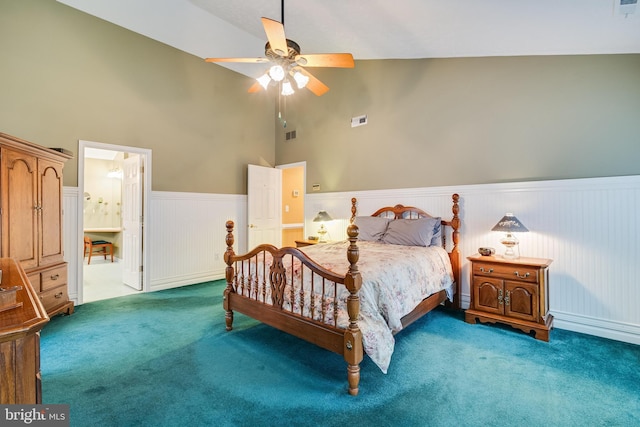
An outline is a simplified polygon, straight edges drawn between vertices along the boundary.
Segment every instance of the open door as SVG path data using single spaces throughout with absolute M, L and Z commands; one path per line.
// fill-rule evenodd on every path
M 130 154 L 128 158 L 124 159 L 123 166 L 123 193 L 122 214 L 123 236 L 122 241 L 123 249 L 123 283 L 132 288 L 142 291 L 142 239 L 141 241 L 143 223 L 142 200 L 142 156 L 135 154 Z
M 254 165 L 248 165 L 248 202 L 247 206 L 248 218 L 248 247 L 249 251 L 259 244 L 268 243 L 280 248 L 282 241 L 282 214 L 281 205 L 282 183 L 282 171 L 279 169 Z

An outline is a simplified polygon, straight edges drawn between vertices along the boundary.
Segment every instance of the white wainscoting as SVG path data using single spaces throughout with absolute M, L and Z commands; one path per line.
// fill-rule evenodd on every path
M 506 212 L 513 212 L 531 232 L 518 234 L 521 256 L 553 259 L 550 269 L 550 311 L 555 317 L 554 327 L 640 344 L 640 227 L 636 220 L 640 211 L 640 176 L 619 177 L 495 184 L 340 193 L 307 194 L 306 201 L 307 230 L 313 235 L 319 226 L 310 221 L 318 210 L 327 210 L 332 217 L 341 219 L 328 224 L 329 234 L 335 240 L 346 237 L 344 230 L 350 216 L 350 198 L 358 198 L 358 215 L 369 215 L 380 207 L 400 204 L 416 206 L 436 216 L 451 218 L 451 193 L 460 194 L 461 250 L 463 258 L 462 304 L 466 308 L 469 303 L 469 264 L 465 258 L 477 252 L 479 246 L 493 246 L 499 254 L 505 248 L 498 242 L 502 234 L 489 231 Z
M 82 266 L 83 248 L 83 236 L 78 236 L 78 211 L 77 207 L 79 192 L 78 187 L 63 187 L 63 231 L 64 257 L 68 264 L 67 272 L 68 278 L 68 289 L 69 299 L 78 305 L 78 284 Z
M 247 200 L 245 195 L 228 195 L 193 193 L 159 192 L 153 191 L 151 197 L 151 223 L 149 232 L 151 269 L 151 291 L 224 278 L 225 264 L 222 256 L 226 249 L 225 240 L 226 232 L 225 223 L 229 220 L 234 221 L 235 250 L 239 253 L 246 251 L 246 208 Z
M 492 246 L 501 253 L 500 234 L 489 231 L 506 212 L 513 212 L 531 232 L 519 234 L 521 255 L 553 259 L 550 269 L 550 310 L 555 318 L 554 327 L 640 344 L 640 227 L 635 219 L 640 211 L 640 176 L 455 186 L 409 189 L 310 194 L 306 194 L 305 223 L 308 234 L 314 234 L 319 225 L 311 221 L 319 210 L 327 210 L 335 220 L 328 225 L 330 240 L 344 239 L 353 196 L 358 199 L 358 214 L 369 215 L 382 206 L 401 204 L 417 206 L 436 216 L 451 218 L 451 193 L 460 194 L 461 250 L 463 258 L 463 307 L 469 304 L 469 264 L 465 258 L 475 253 L 480 246 Z M 224 278 L 225 222 L 230 219 L 236 223 L 234 248 L 239 254 L 246 251 L 246 196 L 191 193 L 152 192 L 148 216 L 151 283 L 147 290 L 157 290 Z M 81 238 L 75 235 L 77 189 L 64 188 L 66 260 L 70 262 L 69 292 L 72 299 L 77 295 L 77 262 L 81 255 Z
M 150 269 L 150 283 L 144 286 L 145 291 L 153 291 L 224 278 L 225 266 L 223 256 L 226 249 L 225 241 L 226 231 L 225 224 L 227 220 L 233 220 L 235 224 L 234 236 L 236 241 L 234 247 L 237 252 L 246 251 L 246 196 L 192 193 L 152 192 L 150 205 L 146 211 L 145 226 L 149 227 L 148 232 L 148 245 L 150 264 L 144 267 Z M 69 264 L 69 296 L 77 305 L 78 301 L 78 284 L 82 266 L 82 236 L 78 236 L 77 218 L 78 188 L 65 187 L 63 204 L 64 208 L 64 229 L 65 259 Z

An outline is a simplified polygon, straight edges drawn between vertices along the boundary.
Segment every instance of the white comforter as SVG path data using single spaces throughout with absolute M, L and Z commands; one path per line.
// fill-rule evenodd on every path
M 366 353 L 386 374 L 395 345 L 393 334 L 402 329 L 401 318 L 410 312 L 425 298 L 445 288 L 449 299 L 453 299 L 453 275 L 449 256 L 443 248 L 435 246 L 427 247 L 405 246 L 359 241 L 358 244 L 360 255 L 358 266 L 363 282 L 359 295 L 360 299 L 360 316 L 358 324 L 363 334 L 363 344 Z M 339 275 L 344 275 L 348 268 L 348 262 L 346 257 L 348 241 L 328 244 L 320 244 L 306 247 L 302 249 L 310 258 Z M 344 302 L 342 300 L 338 314 L 338 326 L 347 328 L 348 316 Z

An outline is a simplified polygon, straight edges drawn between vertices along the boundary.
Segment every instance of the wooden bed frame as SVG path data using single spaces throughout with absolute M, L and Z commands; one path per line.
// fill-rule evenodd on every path
M 277 248 L 267 244 L 260 245 L 244 255 L 235 255 L 234 250 L 233 221 L 226 221 L 226 251 L 224 255 L 227 285 L 224 291 L 223 301 L 227 331 L 232 330 L 234 311 L 238 312 L 343 356 L 347 364 L 348 393 L 356 396 L 359 390 L 360 364 L 363 358 L 362 334 L 358 326 L 359 306 L 358 293 L 362 283 L 361 273 L 358 269 L 359 250 L 357 244 L 358 229 L 354 222 L 356 215 L 356 199 L 352 198 L 352 221 L 347 230 L 349 245 L 347 250 L 348 270 L 344 276 L 336 274 L 315 262 L 298 249 L 290 247 Z M 347 307 L 349 322 L 347 329 L 316 320 L 310 315 L 297 311 L 292 307 L 283 308 L 285 286 L 290 285 L 292 300 L 295 292 L 304 295 L 304 289 L 294 289 L 293 281 L 288 277 L 284 261 L 285 257 L 298 260 L 311 275 L 312 282 L 317 278 L 324 292 L 325 286 L 344 287 L 348 290 Z M 458 194 L 453 194 L 452 220 L 442 222 L 443 246 L 446 250 L 446 237 L 449 233 L 447 226 L 451 228 L 452 246 L 449 252 L 455 283 L 455 295 L 453 303 L 445 302 L 449 307 L 460 309 L 460 291 L 461 263 L 458 245 L 460 224 Z M 425 298 L 413 311 L 402 318 L 402 325 L 406 327 L 447 300 L 444 290 Z M 414 207 L 398 205 L 379 209 L 372 215 L 399 218 L 432 217 L 425 212 Z M 245 263 L 262 262 L 264 282 L 258 283 L 257 277 L 246 277 L 236 272 L 243 271 Z M 264 258 L 268 251 L 274 261 L 267 265 L 264 261 L 259 261 L 261 254 Z M 265 290 L 268 286 L 271 292 L 271 304 L 266 303 Z M 324 313 L 325 308 L 323 303 L 320 309 Z

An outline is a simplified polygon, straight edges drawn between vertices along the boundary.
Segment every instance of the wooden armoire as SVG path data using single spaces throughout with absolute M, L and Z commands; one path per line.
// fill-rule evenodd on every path
M 0 257 L 15 259 L 20 263 L 33 287 L 38 294 L 49 316 L 64 312 L 71 314 L 74 308 L 73 302 L 69 301 L 67 281 L 67 264 L 64 260 L 63 233 L 63 165 L 72 155 L 32 143 L 0 132 L 0 224 L 1 246 Z

